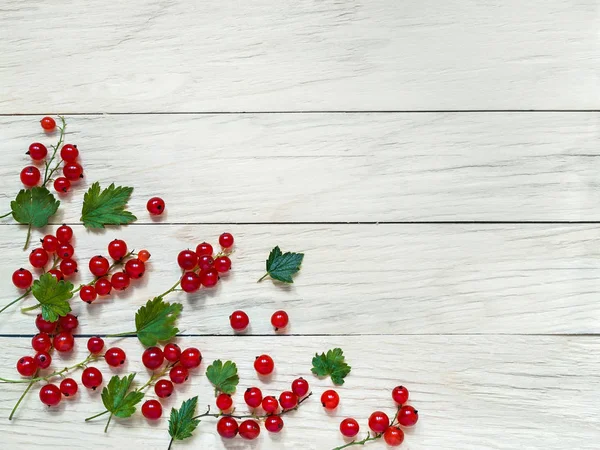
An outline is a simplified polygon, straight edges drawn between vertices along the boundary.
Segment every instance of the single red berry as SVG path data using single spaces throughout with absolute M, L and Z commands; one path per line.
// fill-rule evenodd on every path
M 47 147 L 41 143 L 39 143 L 35 142 L 35 143 L 30 144 L 27 154 L 33 159 L 31 160 L 39 161 L 44 159 L 47 155 Z
M 71 183 L 67 178 L 63 177 L 59 177 L 54 181 L 53 185 L 55 190 L 60 193 L 66 193 L 70 190 L 71 186 Z
M 127 289 L 130 284 L 130 277 L 126 272 L 120 271 L 114 273 L 111 278 L 110 282 L 113 288 L 120 291 Z
M 62 259 L 68 259 L 72 258 L 74 254 L 74 250 L 73 246 L 69 243 L 61 243 L 57 251 L 57 256 Z
M 27 377 L 33 376 L 36 372 L 38 368 L 37 362 L 36 362 L 35 358 L 28 356 L 24 356 L 18 360 L 16 368 L 20 375 Z
M 287 410 L 295 408 L 298 404 L 298 397 L 297 395 L 290 391 L 285 391 L 281 393 L 279 398 L 279 402 L 284 410 Z
M 48 253 L 42 248 L 37 248 L 32 251 L 29 256 L 29 260 L 31 265 L 36 268 L 42 268 L 48 263 L 49 257 Z
M 392 391 L 392 397 L 395 402 L 399 405 L 403 405 L 404 404 L 408 401 L 409 395 L 409 391 L 403 386 L 396 386 Z
M 343 436 L 348 437 L 352 437 L 356 436 L 359 432 L 360 428 L 358 423 L 355 419 L 351 418 L 345 418 L 340 424 L 340 431 Z
M 239 332 L 246 330 L 249 324 L 249 317 L 244 311 L 236 310 L 229 317 L 231 327 L 236 331 Z
M 42 352 L 48 352 L 52 345 L 52 340 L 48 333 L 42 332 L 36 334 L 32 339 L 32 347 L 35 351 Z
M 174 386 L 172 382 L 168 380 L 158 380 L 154 388 L 156 395 L 160 398 L 166 398 L 173 394 Z
M 228 248 L 232 247 L 234 243 L 234 239 L 232 235 L 232 234 L 226 232 L 226 233 L 221 234 L 219 238 L 219 244 L 224 248 Z
M 203 256 L 212 256 L 213 252 L 213 248 L 211 244 L 204 242 L 203 242 L 196 247 L 196 253 L 198 257 Z
M 199 276 L 194 272 L 187 272 L 182 275 L 181 282 L 181 287 L 185 292 L 190 293 L 197 291 L 201 285 L 201 281 Z
M 51 131 L 55 129 L 56 125 L 56 123 L 54 119 L 50 117 L 46 116 L 41 119 L 40 123 L 42 127 L 45 131 Z
M 214 261 L 212 257 L 212 256 L 207 255 L 203 255 L 203 256 L 198 257 L 198 268 L 203 271 L 206 270 L 212 269 L 214 265 Z
M 217 257 L 214 261 L 214 266 L 216 270 L 220 273 L 225 273 L 229 271 L 231 267 L 231 261 L 229 257 L 225 256 L 219 256 L 221 257 Z
M 68 144 L 67 144 L 62 147 L 60 154 L 62 160 L 66 162 L 75 162 L 79 155 L 79 152 L 76 145 Z
M 82 383 L 86 388 L 94 390 L 102 384 L 103 377 L 101 372 L 95 367 L 87 367 L 82 374 Z
M 156 347 L 148 347 L 143 353 L 142 357 L 142 361 L 145 367 L 151 370 L 154 370 L 158 368 L 163 364 L 164 360 L 164 356 L 163 352 L 160 348 Z
M 178 265 L 184 270 L 188 271 L 194 269 L 197 265 L 198 261 L 198 257 L 196 253 L 188 249 L 189 250 L 184 250 L 179 253 L 177 259 Z
M 164 346 L 163 352 L 165 359 L 170 362 L 177 362 L 179 359 L 181 354 L 181 350 L 179 346 L 178 345 L 173 343 L 170 343 Z
M 63 174 L 68 180 L 72 182 L 77 181 L 81 178 L 83 178 L 83 169 L 81 165 L 75 162 L 66 163 L 63 168 Z
M 384 433 L 383 437 L 385 441 L 388 446 L 397 446 L 401 445 L 404 440 L 404 433 L 399 427 L 393 426 L 386 429 Z
M 133 279 L 137 279 L 141 278 L 144 274 L 146 269 L 145 268 L 145 263 L 138 259 L 134 258 L 129 260 L 125 265 L 125 271 L 129 276 L 129 277 Z
M 309 384 L 304 378 L 300 377 L 301 378 L 295 379 L 292 383 L 291 388 L 294 393 L 300 398 L 304 397 L 309 391 Z
M 72 350 L 74 346 L 74 339 L 71 333 L 67 331 L 62 331 L 55 335 L 53 339 L 53 346 L 57 351 L 62 353 L 64 352 L 68 352 Z
M 63 225 L 59 227 L 56 231 L 56 236 L 60 243 L 69 243 L 73 237 L 73 231 L 71 227 L 63 224 Z
M 257 357 L 254 362 L 254 367 L 257 372 L 261 375 L 269 375 L 273 372 L 274 368 L 274 360 L 268 355 L 264 354 Z
M 276 413 L 279 408 L 279 403 L 277 399 L 273 396 L 267 396 L 262 399 L 262 401 L 261 405 L 264 411 L 268 414 L 272 414 Z
M 219 279 L 219 275 L 216 269 L 209 269 L 207 270 L 202 270 L 200 273 L 200 279 L 203 286 L 208 287 L 213 287 L 217 284 Z
M 100 255 L 92 257 L 89 262 L 89 269 L 92 274 L 97 277 L 101 277 L 107 274 L 110 268 L 110 264 L 108 260 L 104 257 Z
M 28 187 L 32 187 L 37 185 L 41 179 L 41 175 L 39 169 L 34 166 L 27 166 L 21 171 L 20 175 L 20 179 L 23 184 Z
M 107 349 L 104 356 L 106 361 L 109 366 L 113 367 L 117 367 L 125 363 L 126 359 L 126 354 L 121 348 L 115 347 Z
M 262 392 L 259 388 L 255 387 L 251 387 L 246 390 L 244 394 L 244 399 L 247 405 L 252 408 L 257 408 L 261 405 L 262 401 Z
M 62 397 L 61 391 L 56 385 L 52 384 L 47 384 L 40 389 L 39 393 L 39 397 L 42 402 L 43 403 L 48 406 L 55 406 L 59 404 Z
M 48 271 L 48 273 L 54 276 L 57 280 L 57 281 L 61 281 L 64 280 L 64 275 L 60 270 L 56 269 L 52 269 Z
M 42 247 L 46 252 L 51 253 L 55 253 L 58 249 L 60 243 L 56 237 L 52 235 L 46 235 L 42 240 Z
M 189 374 L 188 369 L 180 365 L 177 365 L 172 368 L 169 373 L 169 376 L 172 382 L 176 384 L 181 384 L 188 380 Z
M 272 433 L 277 433 L 281 431 L 284 425 L 284 421 L 281 417 L 276 415 L 272 415 L 267 417 L 264 422 L 265 428 L 268 431 Z
M 151 254 L 146 250 L 140 250 L 138 253 L 138 259 L 143 262 L 145 263 L 146 262 L 151 258 Z
M 89 304 L 93 302 L 97 297 L 97 293 L 96 288 L 92 285 L 84 285 L 81 289 L 79 295 L 80 293 L 80 296 L 81 300 Z
M 159 419 L 162 415 L 162 406 L 159 401 L 153 399 L 151 400 L 147 400 L 142 406 L 141 410 L 144 417 L 150 420 L 155 420 Z
M 238 423 L 234 418 L 230 417 L 222 417 L 217 424 L 217 431 L 219 435 L 223 438 L 227 439 L 231 439 L 235 437 L 238 433 Z
M 111 258 L 117 261 L 122 259 L 128 252 L 128 247 L 125 241 L 119 239 L 115 239 L 109 243 L 108 248 L 108 252 Z
M 68 397 L 73 397 L 78 391 L 78 385 L 76 381 L 74 379 L 70 378 L 66 378 L 61 381 L 60 386 L 60 390 L 63 396 Z
M 41 332 L 45 332 L 50 334 L 54 332 L 56 329 L 58 325 L 58 321 L 51 322 L 49 321 L 44 320 L 41 314 L 37 314 L 35 324 L 39 331 Z
M 47 352 L 43 351 L 41 352 L 37 352 L 34 358 L 36 361 L 37 365 L 39 369 L 46 369 L 51 365 L 52 359 L 51 355 Z
M 322 406 L 326 409 L 331 410 L 335 409 L 339 405 L 340 399 L 338 393 L 334 390 L 329 389 L 323 392 L 321 396 L 321 400 Z
M 13 273 L 12 277 L 12 281 L 15 286 L 20 289 L 27 289 L 31 286 L 33 281 L 33 277 L 30 271 L 24 268 L 20 268 Z
M 256 421 L 252 420 L 244 420 L 239 426 L 238 432 L 241 437 L 248 440 L 254 440 L 259 436 L 260 432 L 260 426 Z
M 101 352 L 104 347 L 104 343 L 103 339 L 97 336 L 93 337 L 89 337 L 87 344 L 88 351 L 92 354 L 97 354 Z
M 192 347 L 186 349 L 181 353 L 179 361 L 182 366 L 188 369 L 192 369 L 197 367 L 200 365 L 202 358 L 201 352 L 196 348 Z
M 110 282 L 111 281 L 106 278 L 100 278 L 95 284 L 94 286 L 97 294 L 101 296 L 105 296 L 109 295 L 112 289 L 112 286 Z
M 387 428 L 388 428 L 390 424 L 389 418 L 386 413 L 379 411 L 375 411 L 377 412 L 372 413 L 369 419 L 368 423 L 369 427 L 374 433 L 379 434 L 384 433 Z
M 158 197 L 154 197 L 150 199 L 149 199 L 147 203 L 147 209 L 151 215 L 160 215 L 164 212 L 165 208 L 165 201 Z
M 72 275 L 77 272 L 77 263 L 75 260 L 71 259 L 65 259 L 61 261 L 60 265 L 60 269 L 64 276 L 68 276 Z
M 72 314 L 68 314 L 66 315 L 61 317 L 60 316 L 58 321 L 59 323 L 59 327 L 64 331 L 71 331 L 77 328 L 79 324 L 78 322 L 78 318 Z
M 418 421 L 418 411 L 411 406 L 407 405 L 402 406 L 397 416 L 398 423 L 403 426 L 410 427 L 415 425 Z
M 216 401 L 216 405 L 219 410 L 224 412 L 228 411 L 232 408 L 233 402 L 232 398 L 230 394 L 222 393 L 221 393 L 217 396 Z
M 271 318 L 271 323 L 275 330 L 276 331 L 277 331 L 284 328 L 288 326 L 289 321 L 289 317 L 287 313 L 282 310 L 281 310 L 274 312 Z

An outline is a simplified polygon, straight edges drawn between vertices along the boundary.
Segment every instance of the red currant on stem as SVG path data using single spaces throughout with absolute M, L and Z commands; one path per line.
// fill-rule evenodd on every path
M 147 209 L 151 215 L 160 215 L 164 212 L 165 208 L 165 201 L 158 197 L 153 197 L 147 201 Z
M 418 421 L 418 411 L 411 406 L 407 405 L 401 407 L 397 415 L 397 419 L 399 424 L 403 426 L 410 427 L 415 425 Z
M 24 268 L 20 268 L 12 274 L 12 281 L 15 286 L 20 289 L 28 289 L 32 285 L 33 281 L 33 277 L 30 271 Z
M 375 411 L 377 412 L 372 413 L 368 421 L 369 428 L 375 433 L 378 434 L 384 433 L 387 428 L 388 428 L 390 424 L 389 417 L 384 412 L 380 411 Z
M 273 416 L 268 416 L 265 420 L 264 424 L 266 429 L 270 432 L 273 433 L 277 433 L 281 431 L 283 429 L 284 423 L 283 419 L 280 416 L 276 415 L 271 415 Z
M 249 317 L 245 312 L 240 310 L 236 310 L 229 316 L 230 324 L 233 330 L 237 332 L 241 332 L 247 329 L 249 322 Z
M 156 347 L 148 347 L 143 353 L 142 357 L 142 361 L 145 367 L 151 370 L 154 370 L 158 368 L 163 364 L 164 360 L 164 356 L 163 352 L 160 348 Z
M 294 380 L 291 385 L 292 391 L 293 392 L 300 398 L 304 397 L 309 391 L 309 384 L 304 378 L 300 377 L 300 378 Z
M 138 259 L 143 262 L 145 263 L 146 262 L 151 258 L 151 254 L 146 250 L 140 250 L 138 253 Z
M 103 377 L 101 372 L 95 367 L 87 367 L 82 373 L 82 383 L 86 388 L 94 390 L 102 384 Z
M 279 402 L 284 410 L 287 410 L 295 408 L 298 404 L 298 396 L 292 392 L 288 391 L 285 391 L 281 393 L 279 398 Z
M 273 372 L 274 368 L 274 360 L 268 355 L 264 354 L 257 357 L 254 362 L 254 367 L 258 374 L 265 376 L 269 375 Z
M 247 405 L 252 408 L 257 408 L 261 405 L 262 401 L 262 393 L 260 389 L 256 387 L 251 387 L 246 390 L 244 394 L 244 399 Z
M 70 378 L 66 378 L 61 381 L 60 386 L 60 390 L 63 396 L 67 397 L 71 397 L 75 395 L 78 391 L 78 387 L 77 383 L 74 379 Z
M 30 377 L 34 375 L 37 371 L 38 367 L 36 360 L 32 357 L 28 356 L 24 356 L 18 360 L 16 368 L 19 374 L 26 377 Z
M 271 318 L 271 323 L 275 330 L 276 331 L 283 329 L 287 326 L 289 322 L 289 318 L 288 314 L 284 311 L 282 310 L 281 310 L 274 312 Z
M 58 249 L 60 243 L 56 237 L 52 235 L 47 235 L 41 240 L 42 246 L 42 247 L 46 252 L 51 253 L 55 253 Z
M 223 412 L 229 411 L 232 407 L 233 405 L 233 401 L 231 395 L 225 393 L 221 393 L 216 397 L 216 402 L 217 408 Z
M 260 426 L 256 421 L 252 420 L 244 420 L 239 426 L 238 432 L 241 437 L 248 440 L 254 440 L 259 436 L 260 432 Z
M 64 276 L 68 276 L 72 275 L 77 272 L 77 263 L 75 260 L 68 258 L 70 259 L 65 259 L 61 261 L 60 266 L 60 270 Z
M 219 237 L 219 244 L 224 248 L 229 248 L 233 246 L 234 242 L 234 238 L 232 234 L 225 232 L 226 233 L 222 233 Z
M 39 369 L 47 369 L 51 364 L 52 360 L 51 356 L 48 352 L 43 351 L 36 353 L 36 354 L 34 358 L 37 364 Z
M 352 437 L 356 436 L 359 432 L 360 428 L 358 423 L 355 419 L 351 418 L 345 418 L 340 424 L 340 431 L 343 436 L 348 437 Z
M 153 400 L 147 400 L 142 406 L 141 410 L 144 417 L 150 420 L 156 420 L 160 418 L 162 414 L 162 405 L 157 400 L 151 399 Z
M 185 382 L 189 378 L 189 373 L 188 369 L 180 365 L 176 365 L 169 371 L 169 376 L 172 382 L 176 384 L 181 384 Z
M 197 266 L 198 262 L 198 255 L 194 252 L 188 249 L 189 250 L 184 250 L 179 253 L 177 259 L 178 264 L 183 270 L 188 271 L 193 269 Z
M 79 152 L 76 145 L 68 144 L 67 144 L 62 147 L 60 154 L 62 160 L 66 162 L 75 162 L 79 155 Z
M 73 246 L 69 243 L 61 243 L 57 251 L 57 256 L 62 259 L 67 259 L 71 258 L 74 254 L 74 250 Z
M 399 428 L 395 426 L 391 426 L 385 430 L 383 437 L 387 445 L 392 446 L 397 446 L 401 445 L 404 440 L 404 432 Z
M 27 166 L 21 171 L 20 175 L 20 179 L 23 184 L 28 187 L 32 187 L 37 185 L 41 179 L 41 175 L 39 169 L 34 166 Z
M 110 282 L 113 288 L 120 291 L 125 290 L 130 284 L 130 279 L 129 275 L 125 272 L 119 271 L 121 272 L 115 272 L 112 276 Z
M 128 247 L 125 241 L 119 239 L 115 239 L 109 243 L 108 248 L 108 252 L 111 258 L 117 261 L 125 257 L 128 252 Z
M 48 352 L 52 345 L 52 341 L 50 335 L 44 332 L 37 333 L 32 339 L 32 348 L 36 351 L 41 352 L 39 351 Z
M 332 410 L 336 408 L 339 404 L 340 400 L 338 393 L 334 390 L 327 390 L 323 392 L 321 398 L 321 402 L 324 408 L 328 410 Z
M 59 227 L 56 231 L 56 236 L 60 243 L 69 243 L 73 237 L 73 231 L 71 227 L 67 225 L 63 224 L 63 225 Z
M 225 416 L 220 419 L 217 424 L 217 431 L 219 435 L 223 438 L 227 439 L 231 439 L 235 437 L 238 433 L 238 423 L 234 418 Z
M 179 361 L 182 366 L 188 369 L 196 368 L 200 365 L 202 358 L 201 352 L 197 348 L 191 347 L 193 348 L 188 348 L 183 351 L 180 356 Z
M 404 404 L 408 401 L 409 395 L 409 391 L 403 386 L 396 386 L 392 391 L 392 397 L 395 402 L 400 406 Z
M 63 353 L 64 352 L 68 352 L 72 350 L 74 346 L 74 339 L 71 333 L 67 331 L 62 331 L 55 335 L 53 341 L 53 345 L 55 349 L 59 352 Z
M 219 279 L 219 275 L 216 269 L 212 268 L 213 269 L 203 270 L 200 272 L 200 276 L 201 284 L 206 287 L 213 287 L 217 284 Z
M 71 162 L 66 164 L 63 168 L 63 174 L 66 179 L 72 182 L 77 181 L 81 178 L 83 178 L 83 169 L 81 165 L 75 162 Z
M 87 343 L 87 347 L 89 352 L 92 354 L 99 354 L 102 350 L 104 347 L 104 343 L 103 339 L 97 336 L 93 337 L 90 337 Z
M 201 286 L 201 281 L 199 276 L 194 272 L 187 272 L 182 275 L 181 282 L 181 286 L 182 290 L 188 293 L 192 293 L 198 290 Z
M 64 331 L 71 331 L 77 328 L 79 324 L 78 322 L 78 318 L 75 316 L 71 314 L 67 314 L 67 315 L 60 317 L 58 321 L 60 328 Z
M 145 268 L 145 263 L 138 259 L 134 258 L 129 260 L 125 265 L 125 271 L 130 278 L 137 279 L 141 278 L 144 274 L 146 269 Z
M 109 270 L 110 265 L 107 259 L 101 255 L 97 255 L 92 257 L 89 262 L 89 269 L 92 274 L 97 277 L 101 277 L 107 274 Z
M 215 269 L 220 273 L 225 273 L 229 271 L 231 267 L 231 261 L 229 257 L 227 256 L 220 256 L 215 259 L 213 264 Z
M 29 256 L 29 260 L 31 265 L 36 268 L 42 268 L 48 263 L 49 257 L 48 253 L 42 248 L 37 248 L 32 251 Z
M 170 362 L 177 362 L 179 359 L 181 354 L 181 350 L 180 348 L 177 344 L 173 343 L 170 343 L 164 346 L 163 352 L 165 359 Z
M 105 296 L 110 294 L 112 287 L 111 282 L 106 278 L 100 278 L 95 284 L 94 286 L 97 294 L 101 296 Z
M 40 332 L 53 333 L 56 329 L 58 325 L 58 321 L 53 322 L 47 321 L 43 319 L 42 314 L 38 314 L 36 317 L 35 324 L 38 329 Z
M 172 382 L 168 380 L 158 380 L 154 388 L 156 395 L 160 398 L 166 398 L 173 394 L 174 386 Z
M 112 347 L 106 351 L 104 356 L 106 361 L 109 366 L 113 367 L 117 367 L 125 363 L 126 355 L 124 351 L 120 348 L 116 347 Z
M 47 155 L 47 150 L 46 146 L 41 143 L 35 142 L 31 144 L 30 145 L 27 154 L 33 159 L 31 160 L 39 161 L 44 159 Z
M 53 184 L 55 190 L 60 193 L 66 193 L 70 190 L 71 186 L 71 183 L 67 178 L 63 177 L 57 177 Z
M 264 411 L 268 414 L 272 414 L 276 413 L 279 407 L 279 403 L 277 399 L 273 396 L 267 396 L 262 399 L 262 401 L 261 405 Z
M 83 285 L 79 293 L 81 300 L 89 304 L 91 304 L 97 297 L 97 292 L 95 286 L 91 285 Z
M 214 262 L 212 256 L 208 255 L 203 255 L 198 257 L 198 266 L 200 270 L 204 271 L 213 268 Z
M 50 117 L 46 116 L 41 119 L 40 123 L 42 127 L 44 130 L 49 132 L 55 129 L 56 125 L 56 123 L 54 119 Z
M 65 280 L 64 279 L 64 275 L 60 270 L 56 269 L 52 269 L 47 272 L 52 275 L 59 281 Z
M 42 402 L 43 403 L 48 406 L 55 406 L 59 404 L 62 396 L 60 390 L 56 385 L 52 384 L 47 384 L 40 389 L 39 393 L 39 397 Z
M 198 257 L 205 256 L 212 256 L 213 252 L 213 248 L 211 244 L 204 242 L 203 242 L 196 247 L 196 253 Z

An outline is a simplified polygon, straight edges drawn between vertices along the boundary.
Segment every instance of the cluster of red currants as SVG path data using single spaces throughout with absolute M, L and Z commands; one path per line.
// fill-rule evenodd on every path
M 246 331 L 250 323 L 249 316 L 244 311 L 236 310 L 229 317 L 230 325 L 233 330 L 238 333 Z M 289 317 L 286 311 L 278 310 L 271 315 L 271 323 L 276 332 L 284 330 L 289 325 Z

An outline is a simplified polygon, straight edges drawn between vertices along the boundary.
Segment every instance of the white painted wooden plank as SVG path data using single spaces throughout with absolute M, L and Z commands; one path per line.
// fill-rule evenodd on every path
M 141 0 L 101 4 L 93 1 L 67 2 L 30 1 L 25 8 L 19 0 L 4 1 L 0 18 L 0 113 L 63 111 L 76 112 L 338 110 L 522 109 L 596 109 L 600 108 L 598 70 L 600 44 L 597 37 L 598 0 L 549 0 L 488 2 L 456 0 L 442 2 L 431 0 L 329 2 L 260 0 L 256 1 L 152 2 Z
M 420 411 L 420 423 L 407 434 L 403 450 L 427 449 L 508 450 L 518 449 L 596 450 L 600 432 L 597 418 L 600 413 L 597 363 L 591 356 L 600 352 L 600 342 L 597 337 L 413 336 L 379 336 L 375 337 L 267 337 L 245 338 L 224 337 L 190 338 L 179 341 L 182 346 L 198 346 L 205 359 L 196 374 L 164 404 L 166 412 L 190 396 L 199 395 L 199 405 L 214 404 L 214 394 L 203 373 L 213 359 L 231 359 L 237 362 L 241 380 L 238 391 L 255 384 L 272 395 L 287 389 L 296 376 L 305 376 L 311 384 L 314 396 L 287 418 L 283 434 L 274 437 L 263 431 L 257 443 L 250 444 L 239 439 L 225 443 L 216 435 L 214 421 L 206 420 L 188 442 L 179 443 L 173 448 L 258 448 L 329 449 L 345 443 L 337 429 L 343 417 L 355 416 L 365 432 L 367 415 L 378 409 L 393 412 L 390 390 L 398 384 L 405 384 L 411 391 L 411 402 Z M 0 393 L 0 432 L 3 437 L 3 448 L 12 449 L 60 446 L 90 450 L 122 447 L 126 441 L 129 448 L 166 449 L 168 442 L 166 413 L 156 424 L 148 424 L 139 412 L 130 420 L 114 420 L 108 434 L 103 434 L 104 420 L 85 424 L 83 418 L 103 410 L 98 392 L 91 393 L 83 389 L 76 398 L 65 401 L 55 410 L 48 411 L 38 400 L 36 388 L 25 400 L 12 423 L 5 419 L 25 386 L 3 384 Z M 319 380 L 310 375 L 310 362 L 313 354 L 334 346 L 342 346 L 353 369 L 343 387 L 336 388 L 341 397 L 340 408 L 326 415 L 318 400 L 321 393 L 332 386 L 330 380 Z M 132 338 L 118 343 L 127 351 L 129 360 L 124 371 L 139 371 L 138 382 L 144 383 L 149 375 L 140 365 L 142 347 Z M 257 380 L 252 364 L 255 354 L 268 352 L 275 360 L 276 372 L 268 384 Z M 26 339 L 1 339 L 6 362 L 30 353 Z M 74 363 L 85 357 L 85 339 L 77 339 L 77 355 L 68 359 Z M 107 379 L 114 373 L 102 361 L 98 365 Z M 239 413 L 247 411 L 238 393 L 234 397 Z M 12 377 L 14 372 L 5 363 L 0 375 Z M 386 449 L 383 443 L 370 443 L 368 449 Z
M 87 234 L 81 226 L 76 227 L 76 254 L 82 268 L 78 282 L 93 280 L 86 264 L 93 255 L 107 253 L 106 246 L 114 238 L 124 238 L 133 249 L 148 248 L 153 256 L 147 277 L 133 289 L 112 299 L 101 300 L 89 307 L 77 298 L 71 304 L 81 320 L 81 333 L 124 332 L 134 329 L 134 312 L 149 299 L 165 291 L 175 283 L 180 273 L 176 260 L 177 252 L 206 240 L 216 245 L 218 235 L 227 229 L 237 237 L 232 271 L 215 290 L 206 290 L 190 295 L 178 291 L 167 299 L 182 302 L 186 312 L 180 321 L 182 333 L 232 334 L 227 317 L 236 309 L 243 309 L 250 315 L 253 334 L 273 334 L 269 318 L 276 309 L 286 309 L 291 317 L 290 334 L 383 333 L 397 334 L 460 333 L 599 333 L 600 315 L 597 242 L 600 238 L 600 231 L 596 225 L 387 225 L 255 225 L 251 226 L 193 225 L 135 226 L 121 230 Z M 18 295 L 11 283 L 12 272 L 22 266 L 28 267 L 27 254 L 20 249 L 26 232 L 19 227 L 4 226 L 0 246 L 4 262 L 0 270 L 0 289 L 3 305 Z M 255 283 L 263 274 L 268 253 L 276 244 L 285 250 L 306 252 L 304 264 L 293 286 L 281 287 L 269 281 Z M 33 316 L 22 314 L 14 307 L 0 315 L 0 334 L 34 333 Z
M 196 222 L 369 221 L 441 221 L 600 220 L 600 198 L 597 194 L 600 168 L 600 115 L 595 113 L 491 114 L 338 114 L 90 116 L 68 117 L 68 141 L 79 145 L 87 179 L 64 200 L 63 212 L 53 219 L 54 223 L 79 221 L 83 193 L 92 181 L 130 185 L 137 188 L 129 205 L 141 223 L 153 223 L 144 207 L 148 198 L 159 194 L 167 201 L 167 213 L 158 222 Z M 39 140 L 50 145 L 56 138 L 43 136 L 37 116 L 0 118 L 0 140 L 3 144 L 3 163 L 0 169 L 0 203 L 4 212 L 20 187 L 19 170 L 31 161 L 25 154 L 30 143 Z

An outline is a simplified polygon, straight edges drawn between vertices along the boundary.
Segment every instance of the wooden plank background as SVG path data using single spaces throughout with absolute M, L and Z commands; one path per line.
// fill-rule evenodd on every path
M 72 304 L 81 322 L 75 352 L 56 365 L 83 359 L 86 335 L 127 331 L 140 304 L 171 286 L 179 273 L 175 259 L 178 251 L 230 231 L 237 237 L 233 271 L 214 291 L 171 297 L 184 305 L 179 344 L 199 346 L 205 357 L 201 370 L 165 404 L 165 410 L 196 394 L 201 406 L 214 401 L 203 370 L 216 357 L 237 360 L 241 374 L 240 392 L 252 383 L 279 393 L 297 375 L 309 376 L 316 396 L 287 419 L 284 434 L 274 437 L 263 432 L 257 442 L 222 442 L 210 421 L 202 423 L 194 438 L 175 448 L 330 449 L 345 443 L 337 430 L 342 417 L 355 416 L 366 431 L 366 417 L 375 409 L 392 409 L 389 391 L 396 384 L 407 384 L 422 418 L 401 447 L 414 450 L 596 449 L 600 434 L 599 359 L 599 247 L 600 95 L 598 23 L 600 4 L 597 0 L 552 0 L 481 2 L 474 0 L 275 1 L 271 0 L 185 2 L 134 0 L 122 3 L 6 0 L 0 7 L 0 216 L 21 186 L 17 174 L 28 162 L 25 150 L 32 141 L 55 142 L 39 130 L 40 115 L 66 113 L 69 141 L 79 145 L 86 177 L 67 197 L 47 233 L 63 222 L 74 225 L 80 272 L 75 282 L 91 279 L 85 263 L 118 236 L 137 248 L 147 247 L 153 255 L 147 277 L 125 294 L 88 306 L 76 299 Z M 3 449 L 48 447 L 166 449 L 167 415 L 150 425 L 138 414 L 131 421 L 118 421 L 105 436 L 102 423 L 83 423 L 83 418 L 102 409 L 98 395 L 81 389 L 79 396 L 48 412 L 32 391 L 13 421 L 0 420 Z M 129 208 L 140 218 L 134 226 L 89 233 L 78 223 L 84 191 L 95 181 L 135 186 Z M 332 414 L 324 414 L 317 397 L 331 383 L 308 375 L 312 354 L 342 345 L 354 370 L 340 391 L 343 404 Z M 30 352 L 29 341 L 35 330 L 31 318 L 15 308 L 0 315 L 0 342 L 5 350 L 0 377 L 15 378 L 16 359 Z M 28 263 L 21 246 L 26 231 L 8 219 L 0 220 L 0 290 L 3 304 L 18 295 L 10 280 L 13 270 Z M 304 267 L 292 287 L 284 289 L 270 282 L 256 284 L 272 246 L 306 252 Z M 250 364 L 256 353 L 270 352 L 276 360 L 276 375 L 267 383 L 258 382 Z M 125 371 L 137 371 L 142 382 L 149 376 L 140 364 L 141 346 L 133 337 L 115 341 L 129 353 Z M 233 336 L 226 317 L 238 307 L 248 312 L 253 325 L 245 336 Z M 0 416 L 7 417 L 24 386 L 0 385 Z M 269 324 L 270 313 L 282 307 L 291 313 L 288 335 L 275 335 Z M 167 200 L 167 214 L 152 220 L 145 211 L 145 201 L 155 194 Z M 375 450 L 386 446 L 380 442 L 368 444 Z M 112 371 L 98 363 L 107 378 Z

